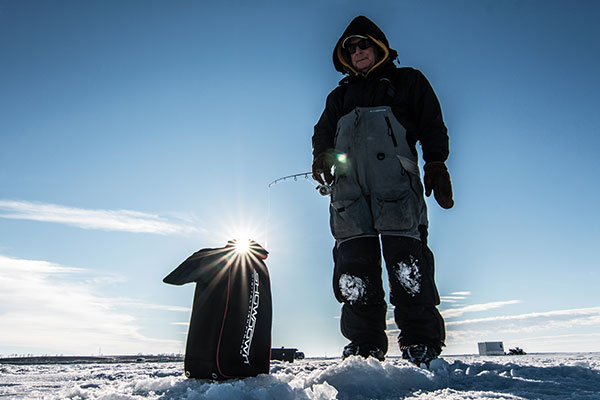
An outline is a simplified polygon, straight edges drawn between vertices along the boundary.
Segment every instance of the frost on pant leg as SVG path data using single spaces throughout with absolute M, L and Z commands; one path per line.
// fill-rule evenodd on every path
M 419 262 L 421 261 L 410 254 L 407 259 L 399 261 L 390 267 L 393 276 L 389 278 L 396 280 L 403 288 L 405 292 L 414 297 L 421 292 L 421 287 L 422 275 L 419 269 Z
M 333 288 L 337 300 L 343 304 L 340 325 L 342 334 L 352 342 L 360 345 L 367 344 L 376 346 L 385 352 L 387 351 L 387 337 L 385 333 L 386 324 L 385 319 L 387 307 L 384 297 L 379 239 L 378 237 L 362 237 L 343 242 L 334 248 L 334 260 L 335 264 L 333 282 Z
M 382 237 L 383 251 L 390 282 L 390 300 L 393 305 L 409 305 L 413 304 L 439 306 L 439 297 L 434 278 L 433 256 L 427 246 L 417 239 L 407 237 L 386 235 Z
M 382 272 L 379 237 L 361 237 L 345 241 L 335 246 L 333 251 L 334 261 L 333 287 L 336 298 L 340 303 L 369 305 L 378 304 L 384 301 L 384 294 L 381 276 Z
M 425 344 L 435 346 L 441 349 L 445 340 L 445 332 L 444 321 L 436 307 L 440 302 L 439 296 L 434 279 L 434 268 L 433 255 L 427 246 L 420 241 L 412 238 L 397 236 L 384 236 L 382 240 L 383 246 L 383 252 L 390 281 L 390 301 L 395 307 L 395 322 L 400 330 L 399 341 L 401 346 L 413 344 Z
M 345 303 L 354 304 L 361 301 L 365 298 L 367 283 L 360 277 L 347 274 L 342 274 L 338 281 L 338 288 L 342 298 L 343 298 Z

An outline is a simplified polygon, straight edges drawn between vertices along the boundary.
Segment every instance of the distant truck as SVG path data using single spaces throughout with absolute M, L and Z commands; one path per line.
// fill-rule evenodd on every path
M 479 355 L 487 356 L 500 355 L 505 355 L 504 349 L 503 342 L 478 342 Z
M 283 347 L 279 348 L 271 348 L 271 360 L 275 360 L 286 361 L 291 363 L 296 359 L 300 360 L 305 358 L 304 352 L 299 352 L 297 348 L 288 348 Z
M 522 349 L 518 347 L 516 347 L 512 349 L 509 349 L 508 355 L 526 355 L 527 353 Z

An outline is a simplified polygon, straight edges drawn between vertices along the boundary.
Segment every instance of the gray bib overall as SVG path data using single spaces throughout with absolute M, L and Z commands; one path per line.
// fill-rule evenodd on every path
M 406 130 L 395 117 L 389 106 L 379 107 L 358 107 L 338 120 L 334 144 L 338 157 L 335 167 L 335 176 L 330 207 L 330 226 L 337 243 L 362 236 L 394 235 L 411 237 L 420 240 L 421 236 L 419 225 L 428 226 L 426 207 L 418 165 L 418 158 L 411 151 L 406 139 Z

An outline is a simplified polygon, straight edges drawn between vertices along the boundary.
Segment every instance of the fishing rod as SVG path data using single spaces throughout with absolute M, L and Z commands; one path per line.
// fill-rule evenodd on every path
M 267 216 L 265 230 L 265 248 L 268 248 L 268 231 L 270 216 L 270 210 L 271 206 L 270 195 L 271 187 L 283 182 L 290 181 L 294 181 L 303 180 L 309 183 L 312 178 L 312 172 L 305 172 L 284 176 L 274 180 L 268 184 L 268 199 Z M 332 185 L 322 184 L 318 184 L 315 188 L 319 193 L 320 195 L 325 196 L 331 195 L 332 189 Z
M 298 181 L 298 178 L 302 178 L 308 180 L 312 178 L 312 172 L 303 172 L 305 173 L 300 173 L 286 176 L 276 179 L 270 183 L 268 186 L 269 190 L 272 186 L 285 181 L 290 180 Z M 331 185 L 320 184 L 314 189 L 318 190 L 320 195 L 325 196 L 330 195 L 332 189 Z

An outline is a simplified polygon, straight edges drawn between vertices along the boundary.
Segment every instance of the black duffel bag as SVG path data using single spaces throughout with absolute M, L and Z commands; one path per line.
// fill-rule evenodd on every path
M 246 242 L 229 241 L 224 248 L 203 249 L 193 254 L 162 280 L 167 284 L 180 285 L 196 281 L 196 286 L 187 340 L 184 365 L 185 375 L 189 378 L 220 380 L 253 376 L 263 373 L 269 373 L 271 344 L 272 304 L 269 274 L 264 261 L 267 257 L 268 252 L 254 241 Z M 249 244 L 242 251 L 240 244 Z

